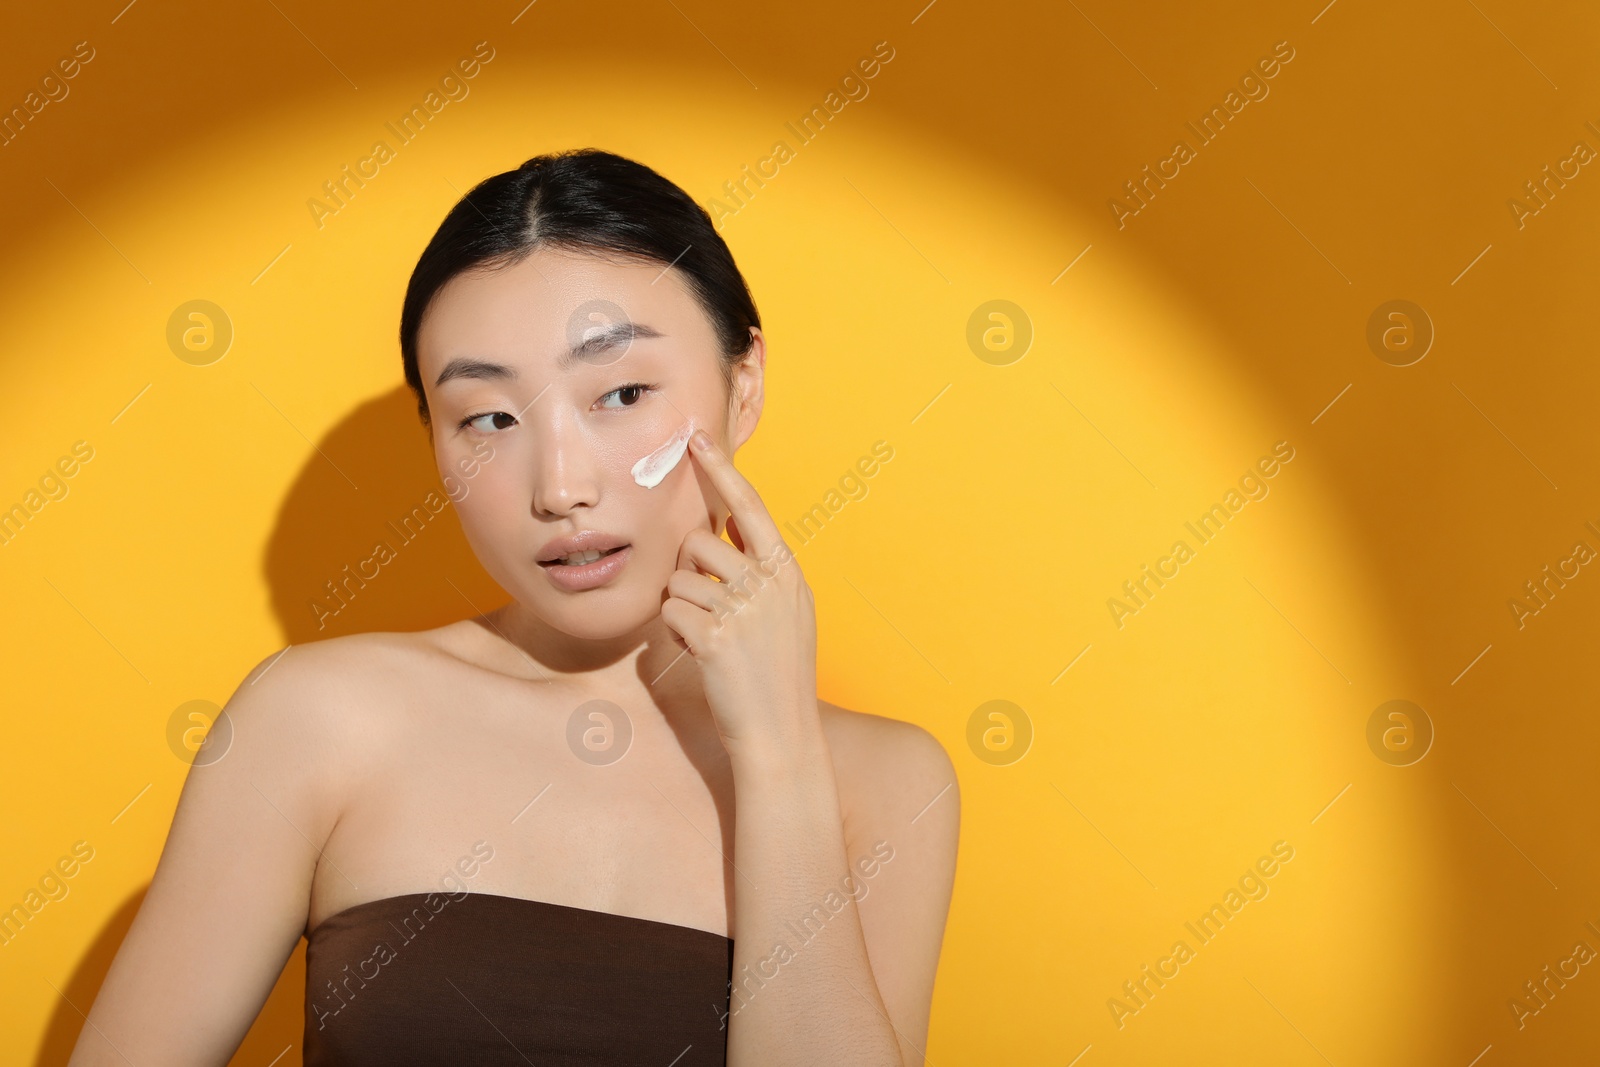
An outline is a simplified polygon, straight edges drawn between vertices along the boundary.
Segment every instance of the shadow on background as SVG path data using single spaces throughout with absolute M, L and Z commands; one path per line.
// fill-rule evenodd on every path
M 143 901 L 148 886 L 129 899 L 111 915 L 98 935 L 84 952 L 64 989 L 65 1002 L 58 999 L 40 1047 L 36 1067 L 56 1067 L 67 1062 L 84 1023 L 84 1014 L 97 996 L 112 962 Z
M 419 630 L 434 627 L 501 606 L 508 597 L 483 571 L 466 540 L 439 475 L 409 387 L 402 386 L 357 407 L 320 442 L 286 497 L 267 547 L 264 566 L 273 606 L 287 643 L 295 644 L 358 632 Z M 472 492 L 471 479 L 461 481 L 457 494 Z
M 289 645 L 360 632 L 418 630 L 442 625 L 501 605 L 507 597 L 483 571 L 465 539 L 439 475 L 410 390 L 403 385 L 357 407 L 320 441 L 284 500 L 265 553 L 264 566 L 274 611 Z M 80 1009 L 91 1006 L 148 890 L 148 884 L 115 912 L 78 963 L 61 1001 L 51 1016 L 36 1066 L 56 1067 L 67 1062 L 84 1024 Z M 272 1063 L 303 1037 L 306 942 L 302 937 L 231 1063 L 259 1066 Z M 380 545 L 388 548 L 387 562 L 376 563 Z
M 117 952 L 128 933 L 148 890 L 148 885 L 126 900 L 110 917 L 78 962 L 64 989 L 65 1001 L 57 997 L 34 1067 L 57 1067 L 68 1062 L 85 1020 L 79 1010 L 87 1010 L 97 996 Z M 301 939 L 231 1063 L 262 1065 L 271 1063 L 302 1039 L 305 993 L 305 939 Z

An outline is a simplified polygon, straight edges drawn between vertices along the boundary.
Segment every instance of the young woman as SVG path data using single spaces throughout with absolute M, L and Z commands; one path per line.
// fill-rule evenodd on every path
M 191 768 L 151 887 L 88 1017 L 70 1064 L 222 1065 L 233 1055 L 302 935 L 307 935 L 306 1064 L 921 1065 L 958 844 L 959 792 L 947 752 L 920 726 L 832 706 L 816 697 L 814 599 L 791 550 L 731 456 L 755 431 L 764 403 L 765 340 L 747 286 L 706 213 L 676 186 L 640 163 L 587 149 L 538 157 L 481 183 L 452 209 L 418 261 L 405 298 L 400 335 L 405 371 L 468 542 L 511 600 L 499 609 L 426 632 L 361 634 L 290 647 L 258 663 L 225 707 L 230 747 Z

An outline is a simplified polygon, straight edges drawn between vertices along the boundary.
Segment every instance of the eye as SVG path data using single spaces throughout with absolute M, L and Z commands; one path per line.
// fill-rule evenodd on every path
M 656 387 L 645 383 L 635 382 L 626 384 L 606 394 L 601 397 L 601 406 L 605 408 L 631 407 L 636 405 L 645 392 L 652 390 Z M 607 404 L 603 402 L 613 396 L 621 398 L 625 396 L 632 397 L 617 405 Z
M 495 424 L 495 430 L 510 428 L 509 424 L 514 424 L 516 420 L 507 413 L 498 411 L 470 415 L 462 419 L 458 425 L 458 429 L 464 429 L 470 426 L 479 433 L 488 434 L 496 431 L 482 429 L 484 428 L 471 425 L 479 420 L 503 418 L 508 420 L 508 425 Z

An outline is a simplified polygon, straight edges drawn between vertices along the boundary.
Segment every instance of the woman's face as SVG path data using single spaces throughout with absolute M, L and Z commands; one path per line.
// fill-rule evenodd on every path
M 696 526 L 720 533 L 728 510 L 687 453 L 651 488 L 636 481 L 633 468 L 691 422 L 730 454 L 752 434 L 760 412 L 764 341 L 756 330 L 752 357 L 735 371 L 732 404 L 721 376 L 718 345 L 710 322 L 673 268 L 543 248 L 511 267 L 459 274 L 438 291 L 418 331 L 418 363 L 430 410 L 436 459 L 472 549 L 491 576 L 514 598 L 555 629 L 579 638 L 602 639 L 625 635 L 656 619 L 685 535 Z M 586 589 L 576 568 L 546 560 L 551 542 L 587 531 L 602 533 L 627 546 L 606 565 L 621 568 Z

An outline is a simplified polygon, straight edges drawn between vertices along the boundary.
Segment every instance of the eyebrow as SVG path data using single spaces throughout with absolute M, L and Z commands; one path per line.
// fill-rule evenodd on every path
M 595 360 L 619 347 L 626 347 L 635 339 L 651 339 L 666 336 L 647 324 L 622 321 L 591 328 L 589 336 L 561 354 L 558 360 L 558 371 L 565 371 L 577 363 Z M 458 357 L 448 362 L 435 382 L 436 388 L 453 379 L 464 378 L 487 380 L 515 380 L 520 376 L 515 367 L 472 357 Z

